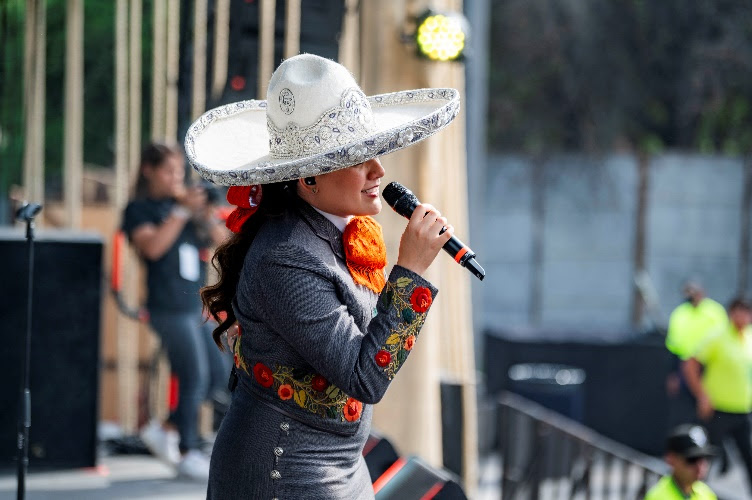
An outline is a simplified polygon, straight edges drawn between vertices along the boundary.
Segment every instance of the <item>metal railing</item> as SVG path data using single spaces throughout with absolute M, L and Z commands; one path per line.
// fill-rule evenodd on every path
M 642 499 L 648 488 L 661 476 L 669 472 L 668 466 L 661 460 L 641 453 L 603 436 L 568 418 L 520 396 L 506 392 L 498 399 L 499 409 L 499 439 L 502 462 L 502 499 L 551 499 L 583 497 L 587 499 L 599 498 Z

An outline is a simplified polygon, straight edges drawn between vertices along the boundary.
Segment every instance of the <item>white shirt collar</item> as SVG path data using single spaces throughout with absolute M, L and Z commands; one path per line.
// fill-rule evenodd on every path
M 351 216 L 346 217 L 342 217 L 331 214 L 318 209 L 319 208 L 313 207 L 315 210 L 335 225 L 340 232 L 344 232 L 346 226 L 352 218 Z

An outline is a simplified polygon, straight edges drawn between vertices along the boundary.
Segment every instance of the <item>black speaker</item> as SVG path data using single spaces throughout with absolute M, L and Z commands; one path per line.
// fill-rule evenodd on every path
M 372 432 L 369 436 L 362 453 L 365 459 L 368 468 L 372 483 L 376 481 L 387 470 L 398 460 L 399 456 L 397 452 L 389 440 L 376 433 Z
M 31 408 L 31 425 L 29 437 L 29 470 L 94 466 L 96 454 L 96 430 L 98 410 L 99 339 L 101 308 L 102 272 L 102 241 L 97 235 L 68 231 L 38 230 L 34 242 L 33 311 L 30 376 Z M 17 447 L 16 442 L 23 359 L 25 350 L 28 279 L 28 249 L 24 230 L 0 227 L 0 259 L 3 269 L 0 285 L 0 313 L 3 348 L 0 352 L 0 362 L 4 375 L 0 381 L 0 469 L 16 467 Z
M 398 458 L 398 460 L 374 482 L 375 500 L 468 500 L 456 476 L 448 471 L 433 468 L 418 457 Z

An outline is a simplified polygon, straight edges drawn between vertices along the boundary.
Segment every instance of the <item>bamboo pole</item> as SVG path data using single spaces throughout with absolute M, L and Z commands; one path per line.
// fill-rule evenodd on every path
M 274 53 L 275 7 L 276 3 L 275 0 L 260 0 L 259 11 L 259 45 L 258 64 L 257 99 L 265 99 L 268 83 L 274 70 Z
M 67 0 L 65 88 L 64 166 L 64 196 L 68 228 L 81 228 L 82 218 L 83 148 L 83 33 L 84 21 L 83 0 Z
M 211 96 L 213 100 L 219 99 L 227 82 L 228 66 L 229 30 L 230 6 L 230 0 L 216 0 L 215 5 L 215 27 L 214 50 L 211 92 Z
M 360 71 L 358 55 L 360 51 L 359 43 L 360 37 L 359 28 L 360 0 L 345 0 L 345 13 L 343 21 L 342 33 L 340 41 L 338 57 L 340 64 L 349 69 L 357 81 L 359 80 Z
M 167 29 L 166 78 L 167 85 L 166 90 L 165 123 L 165 140 L 171 142 L 178 141 L 178 92 L 180 25 L 180 0 L 169 0 L 168 7 Z
M 130 113 L 129 120 L 129 153 L 128 157 L 129 179 L 133 179 L 135 175 L 136 162 L 140 155 L 141 146 L 142 84 L 142 16 L 143 4 L 142 0 L 129 0 L 130 12 L 130 26 L 129 55 L 130 59 L 129 76 L 129 109 Z
M 300 37 L 301 15 L 301 0 L 286 0 L 286 11 L 285 28 L 283 57 L 286 59 L 294 56 L 298 54 L 300 50 Z
M 26 0 L 25 50 L 24 73 L 25 79 L 24 90 L 25 112 L 24 178 L 25 194 L 27 200 L 42 202 L 44 198 L 44 177 L 45 109 L 46 49 L 46 8 L 44 0 Z
M 206 78 L 207 58 L 206 58 L 207 46 L 208 0 L 195 0 L 194 11 L 194 44 L 192 86 L 192 120 L 198 118 L 206 109 Z
M 472 498 L 477 482 L 477 419 L 472 316 L 470 312 L 470 274 L 446 257 L 438 256 L 425 276 L 439 288 L 440 293 L 432 308 L 415 349 L 393 382 L 384 399 L 374 410 L 374 425 L 402 446 L 401 453 L 418 455 L 435 465 L 442 465 L 441 404 L 439 390 L 441 378 L 462 386 L 463 425 L 452 438 L 462 442 L 462 475 L 468 496 Z M 459 63 L 439 63 L 419 60 L 412 49 L 399 41 L 398 34 L 409 20 L 428 6 L 428 0 L 405 0 L 393 2 L 367 0 L 360 3 L 361 21 L 376 20 L 380 22 L 362 22 L 359 37 L 361 41 L 360 81 L 367 95 L 423 87 L 454 87 L 464 96 L 464 66 Z M 464 116 L 462 112 L 447 129 L 417 146 L 393 154 L 383 159 L 387 173 L 383 182 L 405 179 L 407 186 L 413 188 L 420 199 L 436 204 L 459 231 L 467 227 L 467 193 Z M 387 211 L 380 214 L 390 254 L 394 258 L 404 224 Z M 461 11 L 461 1 L 430 1 L 433 7 Z M 394 422 L 421 421 L 421 427 L 394 424 Z M 457 236 L 466 241 L 468 236 L 460 232 Z M 408 407 L 403 404 L 405 400 L 412 401 Z
M 115 168 L 115 200 L 113 216 L 119 218 L 127 201 L 132 159 L 132 147 L 129 136 L 133 129 L 129 126 L 129 118 L 136 117 L 140 120 L 140 115 L 130 112 L 132 83 L 129 78 L 129 45 L 133 47 L 133 41 L 129 41 L 128 0 L 117 0 L 116 7 L 115 48 Z M 117 345 L 118 361 L 117 365 L 119 414 L 121 426 L 126 433 L 133 433 L 137 427 L 138 364 L 137 359 L 138 328 L 134 322 L 121 314 L 117 318 Z M 137 275 L 137 264 L 134 268 L 135 259 L 131 250 L 126 253 L 124 267 L 129 271 L 124 274 L 123 293 L 127 300 L 131 300 L 135 295 L 136 286 L 134 282 Z
M 153 41 L 152 94 L 152 110 L 151 137 L 153 141 L 165 141 L 166 72 L 166 52 L 167 42 L 166 35 L 167 5 L 164 0 L 153 2 Z

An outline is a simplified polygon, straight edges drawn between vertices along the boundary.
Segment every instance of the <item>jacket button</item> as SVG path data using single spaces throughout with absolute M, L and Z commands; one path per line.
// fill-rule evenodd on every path
M 290 425 L 289 427 L 289 423 L 285 422 L 284 422 L 280 424 L 281 431 L 282 430 L 286 432 L 289 431 Z
M 276 470 L 272 470 L 270 475 L 273 480 L 276 480 L 281 479 L 281 476 L 280 472 Z
M 274 450 L 274 454 L 278 457 L 282 456 L 283 452 L 283 449 L 280 447 L 275 447 Z

